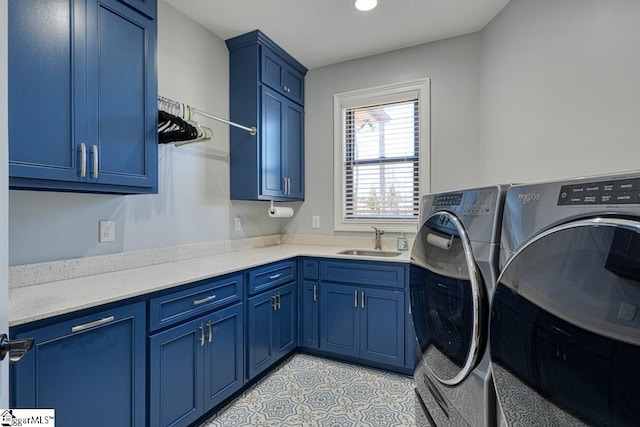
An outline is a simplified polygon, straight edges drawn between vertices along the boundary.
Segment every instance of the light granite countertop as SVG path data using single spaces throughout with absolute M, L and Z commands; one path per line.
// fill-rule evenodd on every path
M 15 326 L 100 305 L 127 299 L 178 286 L 298 256 L 322 257 L 407 263 L 410 258 L 409 251 L 395 257 L 341 255 L 337 253 L 345 247 L 282 244 L 271 246 L 233 251 L 163 263 L 73 278 L 9 288 L 9 326 Z

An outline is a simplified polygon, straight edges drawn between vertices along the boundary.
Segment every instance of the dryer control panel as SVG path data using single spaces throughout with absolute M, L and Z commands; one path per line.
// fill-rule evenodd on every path
M 558 197 L 558 206 L 577 206 L 600 205 L 607 205 L 640 204 L 640 178 L 632 178 L 630 179 L 610 180 L 562 185 Z

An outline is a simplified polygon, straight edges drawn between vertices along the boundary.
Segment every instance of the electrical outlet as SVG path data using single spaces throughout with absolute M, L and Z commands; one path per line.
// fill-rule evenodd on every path
M 99 243 L 108 242 L 115 242 L 115 221 L 100 220 L 99 223 Z
M 234 220 L 234 228 L 236 232 L 242 231 L 242 227 L 241 220 L 239 217 L 235 217 Z
M 318 216 L 312 216 L 312 227 L 313 229 L 317 229 L 320 228 L 320 217 Z

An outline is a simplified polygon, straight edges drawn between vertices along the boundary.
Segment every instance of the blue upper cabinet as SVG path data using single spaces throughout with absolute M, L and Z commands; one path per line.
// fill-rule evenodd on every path
M 291 66 L 270 49 L 262 49 L 261 54 L 261 62 L 262 82 L 268 85 L 299 104 L 304 104 L 304 75 L 306 71 L 302 72 L 298 69 Z
M 156 0 L 54 0 L 45 2 L 29 0 L 9 0 L 9 187 L 16 189 L 75 191 L 129 194 L 157 192 L 157 86 L 155 53 L 156 49 Z
M 230 145 L 231 200 L 304 200 L 304 79 L 307 69 L 262 33 L 257 30 L 226 41 L 230 54 L 230 110 L 231 120 L 247 126 L 256 126 L 259 132 L 254 136 L 243 130 L 232 127 Z

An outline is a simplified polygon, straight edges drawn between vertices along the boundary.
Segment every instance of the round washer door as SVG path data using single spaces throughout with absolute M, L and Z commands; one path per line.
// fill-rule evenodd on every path
M 412 250 L 410 284 L 412 315 L 420 352 L 420 361 L 437 380 L 446 385 L 452 386 L 460 383 L 468 376 L 477 364 L 483 336 L 481 316 L 481 307 L 483 303 L 483 285 L 475 263 L 470 242 L 466 232 L 460 221 L 454 214 L 445 211 L 435 213 L 428 218 L 419 231 Z
M 509 425 L 530 425 L 532 419 L 540 425 L 640 426 L 640 407 L 637 395 L 640 373 L 640 221 L 601 218 L 577 221 L 553 228 L 532 239 L 508 261 L 499 278 L 492 302 L 490 324 L 490 346 L 493 376 L 500 406 Z

